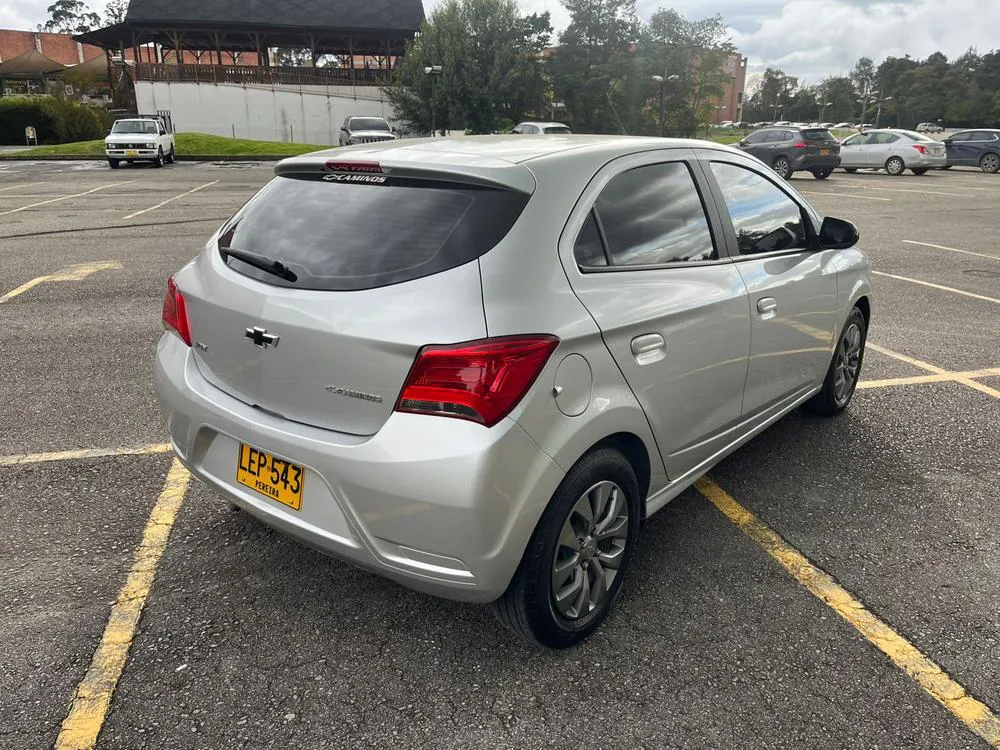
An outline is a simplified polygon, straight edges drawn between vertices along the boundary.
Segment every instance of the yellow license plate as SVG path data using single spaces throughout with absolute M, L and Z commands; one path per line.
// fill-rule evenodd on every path
M 304 481 L 304 468 L 271 455 L 254 447 L 240 443 L 236 478 L 237 482 L 269 498 L 279 502 L 298 511 L 301 507 L 302 493 Z
M 830 154 L 830 150 L 825 148 L 821 148 L 820 150 L 819 148 L 819 154 L 823 156 L 829 155 Z
M 134 157 L 138 156 L 138 151 L 134 149 L 127 149 L 125 153 L 126 157 Z

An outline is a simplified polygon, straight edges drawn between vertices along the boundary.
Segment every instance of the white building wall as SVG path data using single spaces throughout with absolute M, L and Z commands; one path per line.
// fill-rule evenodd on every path
M 243 138 L 324 145 L 337 144 L 340 125 L 348 115 L 375 115 L 394 120 L 393 109 L 377 87 L 321 86 L 280 86 L 200 83 L 192 82 L 159 82 L 137 81 L 135 85 L 139 113 L 152 113 L 160 109 L 169 110 L 176 130 L 180 132 L 198 132 L 228 137 Z

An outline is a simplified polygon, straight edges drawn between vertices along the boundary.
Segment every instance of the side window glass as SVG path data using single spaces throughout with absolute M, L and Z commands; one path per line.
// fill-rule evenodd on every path
M 767 135 L 767 142 L 779 142 L 783 140 L 783 136 L 782 131 L 769 131 Z
M 749 255 L 807 247 L 807 239 L 801 209 L 790 197 L 767 179 L 753 171 L 733 164 L 713 162 L 711 166 L 719 185 L 734 226 L 740 255 Z
M 581 229 L 574 246 L 574 256 L 577 263 L 581 268 L 594 267 L 606 267 L 607 263 L 602 241 L 598 230 L 593 211 L 588 214 L 586 222 Z
M 792 141 L 795 137 L 795 133 L 792 131 L 784 131 L 782 139 L 784 141 Z
M 685 163 L 675 162 L 639 167 L 617 175 L 603 190 L 595 206 L 603 227 L 613 265 L 654 265 L 677 262 L 710 260 L 718 258 L 702 202 L 690 170 Z
M 900 136 L 895 134 L 882 134 L 881 137 L 885 144 L 890 144 L 895 143 L 900 140 Z

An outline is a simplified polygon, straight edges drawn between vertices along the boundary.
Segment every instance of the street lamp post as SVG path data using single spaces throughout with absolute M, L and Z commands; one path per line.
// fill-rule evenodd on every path
M 423 68 L 424 73 L 431 77 L 431 108 L 432 130 L 432 137 L 436 137 L 436 78 L 441 75 L 443 71 L 443 67 L 439 65 L 430 65 Z
M 826 106 L 832 106 L 832 102 L 823 102 L 820 113 L 820 118 L 819 118 L 821 125 L 824 120 Z
M 874 126 L 877 129 L 879 126 L 880 118 L 883 104 L 885 101 L 889 101 L 893 99 L 891 96 L 882 98 L 880 91 L 880 96 L 878 102 L 878 107 L 875 121 Z
M 776 101 L 772 106 L 772 124 L 777 121 L 777 113 L 783 111 L 783 105 L 779 105 Z
M 665 67 L 663 75 L 653 75 L 651 79 L 660 83 L 659 118 L 659 137 L 663 138 L 664 134 L 665 102 L 665 86 L 668 81 L 676 81 L 680 79 L 679 75 L 668 75 Z

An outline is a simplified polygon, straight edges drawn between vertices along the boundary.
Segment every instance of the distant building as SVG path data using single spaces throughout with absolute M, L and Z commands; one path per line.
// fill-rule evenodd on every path
M 711 115 L 711 123 L 716 124 L 726 121 L 738 122 L 742 121 L 746 85 L 747 65 L 748 59 L 738 52 L 734 52 L 726 58 L 723 67 L 727 80 L 723 96 L 715 102 L 716 108 Z
M 70 34 L 0 29 L 0 64 L 33 49 L 50 59 L 65 65 L 75 65 L 103 55 L 104 51 L 99 47 L 78 42 Z

